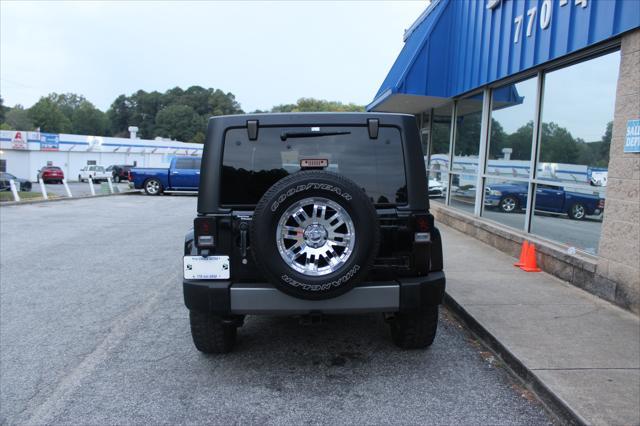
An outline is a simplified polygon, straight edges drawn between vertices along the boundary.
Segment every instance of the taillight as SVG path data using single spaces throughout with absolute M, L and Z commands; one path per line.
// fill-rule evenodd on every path
M 433 216 L 426 214 L 415 214 L 413 216 L 414 240 L 416 242 L 430 242 L 430 230 L 432 226 L 433 222 Z
M 429 232 L 430 228 L 430 224 L 429 215 L 425 214 L 418 214 L 413 216 L 414 220 L 414 228 L 416 232 Z
M 604 209 L 605 205 L 605 199 L 600 199 L 598 203 L 598 208 L 600 209 Z
M 194 236 L 197 248 L 215 248 L 215 219 L 206 217 L 199 217 L 194 220 Z
M 130 182 L 133 181 L 133 174 L 132 172 L 128 172 L 128 174 L 127 178 Z

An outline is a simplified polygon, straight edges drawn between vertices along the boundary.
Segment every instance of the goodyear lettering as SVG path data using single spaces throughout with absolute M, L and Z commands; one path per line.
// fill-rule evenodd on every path
M 306 291 L 324 291 L 329 289 L 332 287 L 338 287 L 343 284 L 350 280 L 360 269 L 360 265 L 354 265 L 352 269 L 344 275 L 338 279 L 327 283 L 321 284 L 311 284 L 301 283 L 285 274 L 281 275 L 281 279 L 288 284 L 294 287 L 300 288 Z
M 275 212 L 278 208 L 280 204 L 284 202 L 287 198 L 292 196 L 300 192 L 310 190 L 310 189 L 317 190 L 322 190 L 326 191 L 333 192 L 338 195 L 345 199 L 346 201 L 350 201 L 352 197 L 349 193 L 344 191 L 339 187 L 333 185 L 321 183 L 312 183 L 301 185 L 296 186 L 295 188 L 291 188 L 284 193 L 279 196 L 276 201 L 274 201 L 271 207 L 272 212 Z

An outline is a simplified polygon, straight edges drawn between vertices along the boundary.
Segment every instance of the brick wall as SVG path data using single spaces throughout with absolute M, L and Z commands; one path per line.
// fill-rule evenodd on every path
M 616 96 L 615 111 L 610 157 L 605 212 L 599 248 L 599 256 L 596 274 L 596 284 L 615 289 L 615 302 L 640 314 L 640 153 L 623 153 L 628 120 L 640 119 L 640 30 L 636 30 L 623 36 L 621 50 L 621 62 Z

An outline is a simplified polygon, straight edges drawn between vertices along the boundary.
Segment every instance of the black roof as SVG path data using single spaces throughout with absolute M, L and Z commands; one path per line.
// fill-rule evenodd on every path
M 256 120 L 262 125 L 268 126 L 287 125 L 302 125 L 306 124 L 315 125 L 328 125 L 338 123 L 342 125 L 367 125 L 367 119 L 376 119 L 380 120 L 380 125 L 399 125 L 408 118 L 414 119 L 414 116 L 409 114 L 387 113 L 347 112 L 297 112 L 293 113 L 269 113 L 247 114 L 216 116 L 209 118 L 210 124 L 214 123 L 217 125 L 222 124 L 227 127 L 246 126 L 246 121 Z

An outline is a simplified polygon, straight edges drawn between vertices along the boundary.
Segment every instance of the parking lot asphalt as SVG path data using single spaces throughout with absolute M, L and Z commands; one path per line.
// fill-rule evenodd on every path
M 429 350 L 403 351 L 394 347 L 379 316 L 371 315 L 329 317 L 322 325 L 303 326 L 294 318 L 248 317 L 234 352 L 223 356 L 205 356 L 193 348 L 181 292 L 181 262 L 183 235 L 190 226 L 195 212 L 196 197 L 180 196 L 147 197 L 134 195 L 4 207 L 0 208 L 0 424 L 166 424 L 203 423 L 228 424 L 307 424 L 547 424 L 551 422 L 538 402 L 444 309 L 435 343 Z

